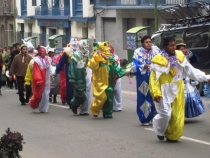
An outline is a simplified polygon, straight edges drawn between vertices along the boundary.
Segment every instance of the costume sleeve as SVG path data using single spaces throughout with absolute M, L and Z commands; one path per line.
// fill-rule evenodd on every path
M 25 77 L 25 85 L 31 85 L 32 75 L 32 73 L 30 65 L 28 65 Z
M 99 69 L 99 65 L 100 57 L 99 55 L 95 53 L 90 60 L 89 60 L 87 65 L 90 69 L 95 70 Z
M 145 71 L 144 69 L 144 65 L 145 65 L 143 57 L 139 54 L 141 53 L 136 53 L 141 50 L 138 49 L 136 50 L 135 51 L 133 57 L 133 58 L 130 71 L 131 71 L 132 74 L 136 75 L 136 74 L 139 70 L 141 73 Z
M 114 74 L 118 75 L 117 76 L 117 78 L 120 78 L 124 76 L 125 74 L 125 70 L 123 70 L 114 60 L 113 64 L 114 70 Z M 111 56 L 111 58 L 112 58 L 112 57 Z
M 42 85 L 43 84 L 43 80 L 41 72 L 39 66 L 36 62 L 34 62 L 33 69 L 33 83 L 36 85 Z
M 62 70 L 64 66 L 68 61 L 68 55 L 67 57 L 66 53 L 64 53 L 61 58 L 59 62 L 56 66 L 56 72 L 57 74 Z
M 72 83 L 76 83 L 76 68 L 77 62 L 73 59 L 72 59 L 69 65 L 68 73 L 69 79 L 70 77 L 69 82 Z
M 149 85 L 149 87 L 150 93 L 153 99 L 155 98 L 153 97 L 162 97 L 162 93 L 161 92 L 159 80 L 156 80 L 156 74 L 154 70 L 152 70 L 150 74 Z
M 188 62 L 186 58 L 185 58 L 183 62 L 185 64 L 184 68 L 184 72 L 186 75 L 187 76 L 191 79 L 199 82 L 208 82 L 206 81 L 210 80 L 210 75 L 206 75 L 203 71 L 199 71 L 201 70 L 195 68 Z

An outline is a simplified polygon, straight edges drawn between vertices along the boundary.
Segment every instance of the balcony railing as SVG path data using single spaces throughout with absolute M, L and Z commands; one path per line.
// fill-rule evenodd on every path
M 39 7 L 35 9 L 35 15 L 38 16 L 66 16 L 70 15 L 70 9 L 69 7 L 61 8 L 45 8 Z
M 154 5 L 154 0 L 95 0 L 96 5 L 97 7 L 102 6 L 145 6 Z M 195 2 L 199 0 L 157 0 L 157 4 L 162 6 L 163 5 L 174 5 L 187 3 L 191 2 Z M 209 4 L 209 0 L 203 0 L 203 2 L 208 2 Z
M 7 6 L 5 7 L 0 7 L 0 13 L 1 17 L 3 15 L 12 15 L 13 14 L 11 8 L 11 6 Z

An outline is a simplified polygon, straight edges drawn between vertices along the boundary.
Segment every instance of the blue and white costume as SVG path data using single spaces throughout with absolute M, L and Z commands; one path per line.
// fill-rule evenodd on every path
M 144 125 L 148 124 L 153 119 L 154 115 L 155 109 L 151 95 L 149 89 L 149 82 L 150 70 L 148 70 L 144 69 L 144 65 L 147 64 L 151 65 L 151 59 L 157 54 L 161 52 L 159 48 L 156 46 L 152 46 L 151 50 L 149 50 L 149 51 L 142 47 L 139 48 L 134 51 L 133 59 L 131 69 L 131 74 L 135 75 L 136 76 L 137 92 L 137 112 L 140 122 Z

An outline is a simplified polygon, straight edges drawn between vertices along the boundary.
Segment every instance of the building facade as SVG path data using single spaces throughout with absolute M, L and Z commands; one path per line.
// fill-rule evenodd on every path
M 14 4 L 15 4 L 13 0 L 0 0 L 0 45 L 2 45 L 4 47 L 11 46 L 14 41 L 15 43 L 15 31 L 14 27 L 15 23 L 14 20 L 15 12 L 14 8 L 15 8 Z
M 64 35 L 62 45 L 66 47 L 66 44 L 70 42 L 70 38 L 73 37 L 84 38 L 88 38 L 95 39 L 95 24 L 93 14 L 94 12 L 93 8 L 94 4 L 89 0 L 30 0 L 32 1 L 24 0 L 16 0 L 17 12 L 16 27 L 17 41 L 21 43 L 21 39 L 28 37 L 36 37 L 36 45 L 40 44 L 44 45 L 48 45 L 49 41 L 49 38 L 55 35 Z M 93 21 L 94 23 L 90 23 L 89 21 Z
M 109 41 L 110 44 L 114 46 L 116 53 L 122 58 L 127 58 L 127 50 L 126 35 L 126 31 L 134 27 L 139 26 L 151 26 L 151 33 L 155 32 L 154 6 L 154 0 L 96 0 L 95 4 L 96 14 L 96 41 Z M 157 0 L 157 8 L 160 9 L 165 7 L 174 5 L 178 4 L 182 4 L 194 1 L 195 0 Z M 164 24 L 167 22 L 162 18 L 158 16 L 158 24 Z

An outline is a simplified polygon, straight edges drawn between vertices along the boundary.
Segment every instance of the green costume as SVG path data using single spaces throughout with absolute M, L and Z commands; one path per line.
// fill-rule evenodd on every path
M 71 61 L 69 65 L 69 69 L 68 74 L 70 79 L 69 81 L 70 83 L 75 85 L 74 88 L 74 92 L 73 97 L 71 101 L 72 109 L 76 109 L 82 104 L 85 102 L 86 98 L 85 92 L 86 88 L 86 70 L 85 65 L 86 65 L 85 61 L 82 60 L 82 57 L 80 53 L 76 52 L 74 52 L 72 56 Z
M 112 117 L 113 107 L 114 91 L 114 76 L 117 75 L 117 78 L 120 78 L 124 76 L 125 74 L 125 70 L 121 69 L 121 67 L 119 67 L 116 63 L 114 59 L 114 56 L 110 56 L 109 59 L 109 63 L 110 63 L 112 64 L 108 64 L 107 68 L 108 72 L 108 87 L 105 91 L 105 92 L 107 96 L 107 98 L 106 103 L 105 101 L 102 111 L 103 109 L 103 117 L 106 118 Z M 99 66 L 101 65 L 99 62 Z

